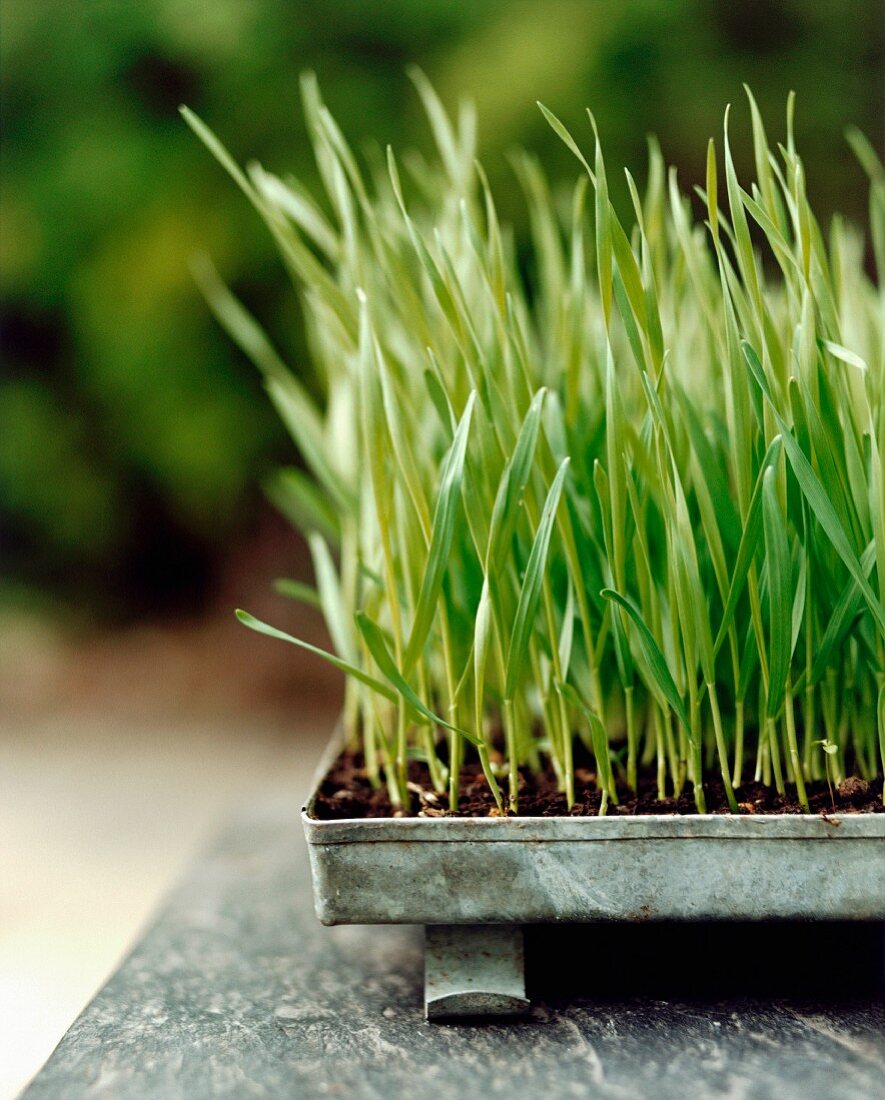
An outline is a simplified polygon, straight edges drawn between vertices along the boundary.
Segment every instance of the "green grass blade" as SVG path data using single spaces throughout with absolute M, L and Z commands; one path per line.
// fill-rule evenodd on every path
M 857 581 L 852 577 L 844 587 L 834 607 L 826 628 L 815 649 L 810 679 L 803 673 L 797 680 L 795 689 L 797 693 L 805 688 L 816 685 L 821 679 L 827 669 L 838 655 L 861 610 L 863 600 Z M 865 575 L 869 577 L 876 560 L 876 547 L 872 542 L 865 550 L 861 557 L 860 562 Z
M 289 578 L 277 578 L 273 584 L 274 591 L 285 597 L 312 607 L 318 610 L 322 610 L 321 602 L 317 591 L 306 584 Z
M 661 699 L 669 705 L 690 735 L 691 727 L 684 704 L 663 654 L 643 618 L 641 613 L 632 600 L 611 589 L 607 588 L 600 593 L 604 598 L 617 604 L 626 612 L 636 627 L 638 642 L 653 680 L 653 685 L 659 693 Z
M 612 295 L 612 242 L 611 217 L 604 163 L 595 121 L 591 115 L 595 138 L 595 206 L 597 273 L 604 318 L 607 326 L 610 319 Z
M 615 783 L 611 763 L 608 739 L 605 728 L 599 716 L 576 689 L 569 683 L 555 682 L 556 689 L 568 703 L 585 716 L 591 730 L 591 741 L 598 768 L 600 772 L 601 784 L 611 795 L 615 793 Z
M 762 500 L 764 538 L 768 571 L 769 601 L 769 689 L 767 699 L 767 716 L 774 719 L 779 713 L 784 697 L 791 659 L 791 616 L 792 606 L 791 559 L 784 526 L 784 520 L 776 493 L 774 468 L 769 466 L 764 474 Z
M 812 511 L 838 554 L 856 581 L 881 634 L 885 637 L 885 612 L 864 574 L 856 554 L 832 504 L 814 470 L 777 408 L 759 359 L 751 345 L 744 341 L 741 346 L 748 364 L 769 405 L 781 432 L 785 450 L 798 483 Z
M 274 472 L 263 484 L 264 494 L 273 506 L 297 529 L 304 533 L 314 530 L 320 532 L 327 541 L 334 545 L 340 541 L 341 533 L 339 518 L 327 497 L 304 471 L 294 467 L 286 467 Z
M 591 180 L 595 183 L 595 174 L 571 134 L 560 120 L 546 107 L 538 101 L 537 105 L 548 123 L 557 135 L 581 163 L 586 170 Z
M 885 683 L 884 681 L 879 690 L 877 705 L 877 719 L 880 755 L 880 760 L 883 770 L 885 770 Z
M 238 608 L 236 612 L 237 619 L 251 630 L 269 637 L 288 642 L 308 652 L 320 657 L 335 667 L 358 680 L 393 703 L 398 698 L 392 689 L 357 666 L 322 649 L 277 629 Z
M 568 457 L 560 465 L 546 498 L 532 546 L 525 572 L 509 644 L 506 666 L 504 696 L 508 701 L 514 698 L 517 686 L 523 674 L 530 640 L 541 593 L 541 588 L 554 521 L 569 463 Z
M 486 570 L 498 571 L 503 567 L 534 460 L 546 390 L 542 388 L 534 396 L 524 419 L 513 452 L 502 476 L 496 495 L 491 518 L 488 548 L 486 554 Z
M 460 500 L 468 436 L 476 393 L 472 392 L 465 407 L 451 446 L 443 464 L 439 490 L 433 518 L 431 542 L 414 616 L 412 629 L 404 658 L 404 675 L 409 676 L 423 650 L 436 612 L 444 575 L 449 558 Z
M 359 630 L 373 659 L 381 672 L 410 708 L 428 722 L 460 734 L 476 745 L 482 744 L 476 735 L 450 723 L 436 714 L 426 706 L 398 669 L 386 643 L 383 632 L 377 624 L 362 612 L 357 612 L 355 618 Z
M 313 562 L 319 598 L 325 621 L 336 650 L 340 656 L 352 664 L 356 664 L 357 656 L 355 640 L 341 590 L 337 571 L 327 544 L 319 534 L 311 533 L 308 537 L 308 543 Z

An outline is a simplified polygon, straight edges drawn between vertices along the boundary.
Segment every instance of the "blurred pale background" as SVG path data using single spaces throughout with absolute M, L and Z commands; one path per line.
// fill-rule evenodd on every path
M 621 164 L 643 178 L 646 132 L 655 131 L 685 186 L 701 180 L 707 137 L 720 134 L 723 106 L 736 103 L 733 143 L 740 169 L 751 164 L 741 82 L 752 85 L 773 136 L 782 136 L 786 92 L 797 91 L 797 133 L 813 201 L 824 218 L 836 208 L 864 221 L 866 188 L 841 136 L 852 121 L 882 148 L 884 11 L 879 2 L 796 0 L 339 0 L 141 0 L 5 0 L 0 7 L 0 314 L 3 360 L 0 403 L 0 1097 L 24 1083 L 115 963 L 168 884 L 232 806 L 272 779 L 299 794 L 334 716 L 340 684 L 316 663 L 239 629 L 230 612 L 238 604 L 317 639 L 322 626 L 268 592 L 275 575 L 306 576 L 303 546 L 262 499 L 260 482 L 277 461 L 296 461 L 250 367 L 216 330 L 187 273 L 189 255 L 204 248 L 297 367 L 304 359 L 297 304 L 258 220 L 179 119 L 177 107 L 186 101 L 221 135 L 236 156 L 314 181 L 298 103 L 298 73 L 315 69 L 330 107 L 352 141 L 429 146 L 405 67 L 419 62 L 449 105 L 469 94 L 479 107 L 482 156 L 507 218 L 524 221 L 506 154 L 518 142 L 532 147 L 554 174 L 575 169 L 533 104 L 539 98 L 579 131 L 588 104 L 600 123 L 611 178 Z

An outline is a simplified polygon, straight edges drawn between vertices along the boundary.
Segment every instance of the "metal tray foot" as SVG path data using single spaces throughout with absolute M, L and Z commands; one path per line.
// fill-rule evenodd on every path
M 427 925 L 425 931 L 425 1018 L 435 1020 L 456 1017 L 519 1016 L 527 1013 L 531 1007 L 525 993 L 523 932 L 521 927 L 508 925 Z

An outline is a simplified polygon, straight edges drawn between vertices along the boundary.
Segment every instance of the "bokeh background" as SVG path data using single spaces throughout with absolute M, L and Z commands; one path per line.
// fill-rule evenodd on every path
M 312 68 L 334 114 L 351 141 L 429 147 L 427 129 L 404 70 L 417 61 L 449 105 L 468 95 L 478 103 L 482 157 L 505 215 L 520 228 L 524 218 L 506 152 L 521 143 L 540 155 L 551 174 L 574 178 L 575 164 L 534 107 L 538 98 L 586 135 L 585 105 L 598 117 L 611 178 L 621 164 L 643 179 L 646 132 L 655 132 L 685 187 L 702 180 L 707 137 L 720 134 L 725 103 L 735 103 L 732 141 L 739 170 L 750 170 L 749 125 L 741 84 L 752 86 L 772 135 L 782 136 L 786 93 L 797 91 L 797 135 L 813 203 L 824 218 L 837 209 L 864 222 L 866 185 L 841 135 L 848 122 L 858 124 L 881 150 L 885 121 L 885 10 L 878 0 L 146 0 L 4 0 L 0 7 L 0 534 L 0 785 L 0 830 L 14 841 L 0 868 L 0 936 L 7 937 L 6 1036 L 15 1038 L 20 1076 L 25 1026 L 42 1046 L 82 1002 L 204 825 L 244 783 L 289 760 L 305 765 L 332 719 L 338 686 L 334 677 L 290 651 L 238 630 L 230 610 L 240 603 L 290 626 L 299 612 L 267 594 L 273 576 L 307 572 L 302 546 L 262 498 L 260 483 L 277 462 L 295 459 L 250 366 L 217 329 L 190 279 L 188 258 L 205 249 L 297 368 L 305 358 L 297 303 L 259 221 L 177 115 L 183 102 L 203 117 L 240 160 L 254 159 L 312 184 L 316 176 L 299 106 L 298 74 Z M 84 878 L 102 892 L 104 919 L 85 898 Z M 320 624 L 308 620 L 297 629 L 321 636 Z
M 402 146 L 428 143 L 423 118 L 404 71 L 409 62 L 422 64 L 448 103 L 469 95 L 478 103 L 484 161 L 511 219 L 523 218 L 505 152 L 519 142 L 537 151 L 551 170 L 575 175 L 576 168 L 535 107 L 538 98 L 583 132 L 582 108 L 591 104 L 601 126 L 608 162 L 643 175 L 645 134 L 654 130 L 685 183 L 701 181 L 707 136 L 720 134 L 723 106 L 734 100 L 736 157 L 749 168 L 743 81 L 752 86 L 773 132 L 782 134 L 786 91 L 796 89 L 798 134 L 813 199 L 824 216 L 836 208 L 862 219 L 865 199 L 861 175 L 841 137 L 849 121 L 881 139 L 883 9 L 868 0 L 545 0 L 544 4 L 506 0 L 212 0 L 145 0 L 137 4 L 99 0 L 6 0 L 2 6 L 2 331 L 4 367 L 0 406 L 0 489 L 4 543 L 4 598 L 97 622 L 118 623 L 171 610 L 200 611 L 212 595 L 221 567 L 255 528 L 260 476 L 288 450 L 250 367 L 227 343 L 202 305 L 188 272 L 188 255 L 204 248 L 298 364 L 302 355 L 297 311 L 268 235 L 177 115 L 186 102 L 222 136 L 234 154 L 313 181 L 314 169 L 301 118 L 297 77 L 305 67 L 317 71 L 326 99 L 348 136 Z

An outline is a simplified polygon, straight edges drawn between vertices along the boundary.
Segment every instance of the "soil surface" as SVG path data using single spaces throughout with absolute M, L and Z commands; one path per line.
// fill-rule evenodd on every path
M 477 817 L 497 816 L 496 805 L 478 764 L 466 764 L 461 771 L 459 804 L 456 810 L 450 809 L 448 795 L 434 792 L 426 765 L 413 761 L 409 764 L 410 807 L 395 814 L 386 787 L 374 788 L 369 780 L 361 753 L 345 749 L 323 780 L 315 805 L 315 816 L 321 820 L 402 816 L 444 816 Z M 576 803 L 569 811 L 551 767 L 539 774 L 520 771 L 519 817 L 598 816 L 600 795 L 595 786 L 595 774 L 590 768 L 576 767 Z M 869 782 L 855 777 L 848 778 L 830 790 L 825 781 L 806 783 L 811 811 L 816 814 L 883 813 L 883 781 L 881 776 Z M 609 815 L 694 815 L 696 810 L 689 783 L 678 798 L 657 799 L 656 777 L 651 770 L 640 773 L 638 794 L 630 791 L 622 780 L 617 783 L 620 804 L 608 808 Z M 787 785 L 786 798 L 779 795 L 775 788 L 749 781 L 735 790 L 742 814 L 802 814 L 793 785 Z M 729 813 L 722 780 L 712 780 L 704 786 L 709 814 Z

